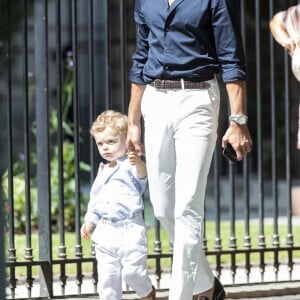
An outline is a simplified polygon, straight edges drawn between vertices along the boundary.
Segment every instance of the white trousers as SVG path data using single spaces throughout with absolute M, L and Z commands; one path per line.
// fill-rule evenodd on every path
M 122 278 L 128 286 L 132 288 L 141 297 L 146 297 L 152 290 L 152 283 L 147 274 L 146 262 L 147 258 L 147 239 L 144 221 L 142 216 L 118 222 L 112 222 L 100 220 L 93 234 L 92 239 L 96 244 L 95 248 L 98 267 L 98 285 L 99 295 L 101 300 L 122 300 Z
M 174 244 L 172 273 L 169 296 L 169 300 L 190 300 L 193 295 L 209 289 L 213 286 L 214 277 L 202 248 L 203 232 L 204 201 L 207 178 L 217 137 L 217 132 L 220 96 L 217 81 L 214 79 L 210 81 L 210 89 L 159 90 L 149 86 L 145 90 L 141 105 L 145 128 L 145 147 L 150 197 L 156 217 L 167 231 Z

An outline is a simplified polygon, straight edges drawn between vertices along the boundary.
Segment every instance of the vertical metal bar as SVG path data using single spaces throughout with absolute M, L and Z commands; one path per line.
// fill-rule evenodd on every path
M 8 260 L 11 262 L 16 262 L 16 255 L 15 242 L 14 231 L 15 227 L 14 218 L 14 190 L 13 167 L 13 134 L 13 127 L 12 92 L 12 76 L 11 43 L 11 32 L 9 32 L 7 39 L 8 62 L 7 81 L 7 97 L 8 103 L 7 110 L 8 124 L 7 122 L 8 134 L 8 192 L 8 200 L 9 212 L 8 216 L 9 228 L 9 239 Z M 11 292 L 12 297 L 15 298 L 15 292 L 17 280 L 15 276 L 15 267 L 11 265 L 10 270 L 10 274 L 9 285 Z M 9 25 L 11 21 L 11 4 L 7 0 L 6 7 L 7 21 Z
M 61 35 L 61 10 L 60 1 L 56 0 L 55 11 L 56 9 L 56 31 L 55 29 L 56 37 L 56 58 L 57 62 L 56 71 L 57 100 L 57 139 L 58 171 L 58 185 L 59 217 L 59 236 L 58 257 L 62 259 L 67 259 L 65 240 L 65 234 L 64 201 L 64 180 L 63 173 L 64 175 L 63 156 L 63 116 L 63 99 L 62 84 L 63 78 L 62 74 Z M 66 294 L 65 293 L 65 288 L 67 280 L 66 272 L 66 268 L 63 262 L 60 266 L 60 274 L 59 278 L 62 295 Z
M 4 199 L 3 194 L 2 185 L 0 185 L 0 223 L 1 227 L 0 238 L 0 278 L 6 278 L 5 269 L 5 256 L 4 249 L 5 241 L 4 239 L 5 235 L 5 231 L 4 208 Z M 1 280 L 0 283 L 0 299 L 6 300 L 6 285 L 5 280 Z M 1 171 L 0 174 L 2 174 Z
M 215 221 L 215 234 L 214 249 L 218 251 L 222 251 L 221 227 L 221 216 L 220 195 L 220 177 L 219 168 L 220 164 L 219 163 L 220 151 L 219 146 L 215 148 L 214 158 L 213 162 L 214 162 L 214 194 L 216 208 Z M 220 277 L 222 269 L 221 266 L 221 257 L 217 252 L 216 257 L 216 269 L 217 277 Z
M 245 208 L 244 211 L 244 219 L 245 223 L 244 240 L 243 247 L 248 250 L 252 249 L 251 248 L 250 224 L 250 204 L 249 181 L 249 160 L 247 156 L 243 162 L 243 175 L 244 197 Z M 241 5 L 240 9 L 241 15 L 241 29 L 243 40 L 244 51 L 246 52 L 247 47 L 246 46 L 246 5 L 245 0 L 242 0 L 240 4 Z M 247 283 L 249 282 L 250 278 L 251 267 L 250 256 L 250 252 L 247 251 L 245 254 L 245 271 L 247 278 Z M 247 105 L 247 87 L 246 85 L 245 99 Z M 247 58 L 247 54 L 245 52 L 246 56 Z
M 5 243 L 6 225 L 4 215 L 4 204 L 3 179 L 3 172 L 2 165 L 0 162 L 0 175 L 2 180 L 2 184 L 0 184 L 0 247 L 0 278 L 4 278 L 0 282 L 0 299 L 6 299 L 6 281 L 7 275 L 5 271 L 5 261 L 6 257 L 5 248 Z M 9 31 L 1 37 L 3 38 L 2 43 L 0 46 L 0 65 L 2 72 L 2 79 L 4 82 L 4 86 L 8 88 L 8 75 L 9 66 L 7 56 L 6 49 L 8 44 L 9 36 Z M 1 103 L 0 116 L 4 124 L 5 122 L 8 111 L 2 108 L 9 102 L 9 97 L 10 93 L 4 93 L 5 97 L 1 98 Z M 4 23 L 9 21 L 8 20 L 7 3 L 5 2 L 3 6 L 5 8 L 0 10 L 0 18 Z M 4 147 L 1 150 L 1 154 L 4 157 L 10 157 L 7 152 L 8 148 Z M 9 123 L 7 121 L 7 125 L 1 126 L 3 132 L 8 132 L 8 127 Z M 5 138 L 0 140 L 4 141 L 7 136 Z M 3 133 L 1 137 L 4 137 Z M 7 139 L 9 141 L 9 135 Z M 4 169 L 6 167 L 3 165 Z
M 260 42 L 260 0 L 255 0 L 255 25 L 256 61 L 256 73 L 257 109 L 257 150 L 258 172 L 258 180 L 259 214 L 259 230 L 258 245 L 261 249 L 265 247 L 264 224 L 264 193 L 263 184 L 264 186 L 263 177 L 263 155 L 262 147 L 263 149 L 262 136 L 262 125 L 261 96 L 261 62 L 260 49 L 261 51 Z M 261 279 L 263 280 L 265 270 L 264 253 L 262 250 L 260 253 L 260 265 Z
M 14 247 L 14 233 L 13 235 L 14 227 L 14 218 L 13 214 L 14 208 L 13 194 L 14 196 L 13 175 L 13 146 L 12 137 L 13 139 L 12 130 L 13 125 L 12 116 L 12 79 L 11 70 L 12 66 L 11 61 L 11 39 L 9 34 L 8 39 L 8 69 L 7 76 L 8 74 L 7 86 L 8 96 L 7 94 L 8 100 L 8 109 L 7 113 L 8 119 L 8 155 L 9 153 L 8 160 L 8 187 L 9 209 L 9 227 L 10 229 L 9 234 L 10 248 L 13 249 Z M 8 16 L 10 13 L 10 7 L 8 3 Z
M 94 38 L 94 0 L 89 0 L 88 17 L 89 15 L 89 73 L 89 79 L 90 77 L 89 86 L 90 90 L 89 97 L 89 124 L 92 124 L 96 116 L 95 107 L 95 71 L 94 67 L 95 63 L 95 59 Z M 91 136 L 90 141 L 90 158 L 91 166 L 90 179 L 90 183 L 92 183 L 96 175 L 96 169 L 97 171 L 96 162 L 96 155 L 94 139 Z
M 29 92 L 28 69 L 28 42 L 27 19 L 27 13 L 28 9 L 27 0 L 24 0 L 24 9 L 25 13 L 24 18 L 24 32 L 23 36 L 24 50 L 24 82 L 25 86 L 24 109 L 24 151 L 25 161 L 24 159 L 25 167 L 25 208 L 26 220 L 25 224 L 26 242 L 26 246 L 24 258 L 28 261 L 33 261 L 33 251 L 31 241 L 31 210 L 30 179 L 30 139 L 29 135 L 30 131 L 29 120 L 29 108 L 30 104 L 29 99 Z M 28 297 L 31 298 L 31 292 L 33 284 L 34 279 L 32 277 L 32 267 L 27 265 L 27 271 L 26 284 L 28 291 Z
M 4 215 L 4 200 L 3 187 L 1 183 L 0 185 L 0 237 L 0 278 L 7 278 L 5 271 L 5 245 L 5 233 L 6 229 Z M 0 299 L 6 300 L 6 280 L 1 280 L 0 283 Z M 0 11 L 0 19 L 4 16 L 3 20 L 5 18 L 5 14 L 3 10 L 1 13 Z M 5 114 L 5 113 L 2 109 L 0 115 L 3 119 Z M 6 154 L 7 154 L 5 150 L 2 150 L 1 154 L 7 156 Z M 4 62 L 5 61 L 1 61 L 1 57 L 0 60 L 0 64 L 3 68 Z M 0 166 L 0 175 L 2 175 L 2 169 Z M 5 72 L 1 73 L 7 74 L 5 66 L 4 69 Z M 8 128 L 1 128 L 5 130 Z M 4 99 L 5 101 L 8 99 Z M 6 42 L 5 40 L 4 43 Z
M 103 32 L 104 46 L 104 50 L 105 64 L 106 83 L 104 87 L 105 91 L 105 96 L 107 107 L 107 108 L 111 108 L 112 104 L 111 95 L 111 79 L 110 64 L 111 60 L 110 55 L 111 44 L 110 39 L 110 26 L 109 21 L 110 23 L 109 4 L 109 0 L 104 0 L 103 3 L 103 18 L 104 26 L 105 30 Z
M 37 176 L 38 198 L 39 220 L 39 259 L 47 262 L 41 266 L 40 279 L 40 296 L 47 296 L 52 297 L 53 293 L 52 262 L 51 212 L 51 199 L 50 176 L 50 159 L 49 120 L 49 104 L 48 51 L 48 0 L 41 0 L 39 1 L 34 1 L 34 37 L 35 57 L 36 90 L 36 134 L 37 156 Z
M 237 246 L 236 241 L 235 222 L 236 218 L 235 213 L 235 173 L 235 167 L 233 163 L 229 162 L 229 173 L 230 193 L 229 198 L 231 202 L 230 213 L 230 235 L 229 248 L 232 250 L 236 250 Z M 231 268 L 232 281 L 235 282 L 236 268 L 236 256 L 235 251 L 232 251 L 231 256 L 231 264 L 230 268 Z
M 287 51 L 284 51 L 284 89 L 285 111 L 285 136 L 286 140 L 285 144 L 286 160 L 285 158 L 286 172 L 286 187 L 287 185 L 286 194 L 286 199 L 288 199 L 287 214 L 287 219 L 288 217 L 287 223 L 287 232 L 286 245 L 292 249 L 294 242 L 292 222 L 292 213 L 291 190 L 292 185 L 291 182 L 291 163 L 290 161 L 291 149 L 290 145 L 291 141 L 290 137 L 291 133 L 290 114 L 290 105 L 289 82 L 289 59 Z M 293 251 L 289 250 L 288 253 L 288 265 L 290 276 L 291 276 L 293 268 Z
M 98 292 L 97 291 L 98 281 L 98 274 L 97 261 L 95 258 L 93 262 L 92 280 L 94 288 L 94 293 Z M 95 243 L 92 243 L 91 251 L 91 255 L 94 257 L 96 257 L 95 247 Z
M 127 79 L 126 68 L 126 49 L 125 45 L 126 35 L 126 9 L 124 4 L 124 0 L 120 0 L 120 10 L 119 8 L 120 16 L 120 76 L 120 93 L 121 109 L 123 113 L 127 107 L 126 96 Z
M 4 216 L 4 207 L 5 201 L 3 188 L 3 184 L 0 184 L 0 246 L 0 278 L 6 279 L 7 275 L 5 271 L 5 261 L 6 257 L 5 252 L 5 244 L 6 224 Z M 8 43 L 8 37 L 9 33 L 5 33 L 8 34 L 3 36 L 2 45 L 0 45 L 0 65 L 2 69 L 2 79 L 4 82 L 4 87 L 9 87 L 6 84 L 8 80 L 8 63 L 7 54 L 5 49 Z M 9 101 L 8 93 L 3 92 L 5 96 L 0 98 L 2 105 L 0 111 L 0 115 L 1 119 L 6 121 L 7 112 L 3 108 Z M 6 299 L 6 280 L 0 280 L 0 299 Z M 7 15 L 6 2 L 4 8 L 6 9 L 0 10 L 0 20 L 4 20 L 4 22 L 8 20 Z M 9 157 L 7 152 L 8 148 L 3 147 L 0 154 L 4 157 Z M 8 132 L 8 123 L 2 127 L 3 132 Z M 2 177 L 4 171 L 2 168 L 2 164 L 0 164 L 0 176 Z M 2 141 L 7 139 L 6 135 Z M 3 165 L 4 169 L 6 167 Z
M 83 257 L 81 239 L 80 233 L 81 217 L 81 213 L 80 209 L 81 205 L 80 188 L 80 143 L 79 128 L 80 124 L 79 111 L 79 105 L 78 88 L 79 84 L 78 77 L 78 60 L 79 56 L 78 49 L 78 13 L 77 0 L 72 0 L 72 41 L 73 59 L 74 63 L 73 68 L 73 108 L 74 130 L 74 149 L 75 155 L 74 159 L 75 167 L 75 203 L 76 201 L 75 210 L 75 217 L 76 239 L 75 255 L 78 259 Z M 81 289 L 83 277 L 82 270 L 82 263 L 79 261 L 77 264 L 77 268 L 76 281 L 78 289 L 78 293 L 81 294 Z
M 250 198 L 249 177 L 249 162 L 248 158 L 245 158 L 243 165 L 244 169 L 243 168 L 244 186 L 244 200 L 245 204 L 244 215 L 245 226 L 244 237 L 244 241 L 243 245 L 245 249 L 250 250 L 252 246 L 251 245 L 250 224 Z M 247 283 L 249 282 L 250 278 L 251 268 L 250 255 L 250 251 L 245 252 L 245 271 L 247 278 Z
M 89 49 L 89 90 L 90 88 L 89 95 L 89 124 L 92 124 L 95 118 L 95 77 L 94 66 L 95 62 L 94 39 L 94 0 L 89 0 L 88 5 L 88 15 Z M 90 179 L 90 183 L 92 183 L 95 177 L 96 167 L 95 161 L 96 161 L 95 157 L 96 155 L 94 139 L 90 136 L 90 158 L 91 166 Z M 98 277 L 97 262 L 94 260 L 93 265 L 92 279 L 95 293 L 97 291 Z M 91 248 L 91 255 L 95 257 L 95 245 L 96 244 L 92 243 Z
M 15 226 L 14 219 L 14 190 L 13 167 L 13 145 L 12 136 L 13 120 L 12 113 L 13 115 L 12 106 L 12 74 L 11 70 L 12 66 L 11 59 L 11 32 L 9 32 L 7 39 L 8 70 L 7 71 L 7 98 L 8 102 L 7 111 L 8 144 L 8 164 L 7 168 L 8 172 L 8 207 L 9 211 L 8 213 L 9 233 L 9 237 L 8 260 L 11 262 L 16 262 L 16 254 L 15 243 L 14 230 Z M 15 292 L 17 280 L 15 276 L 15 267 L 11 265 L 10 270 L 9 289 L 10 287 L 12 297 L 15 298 Z M 7 2 L 7 18 L 9 24 L 10 22 L 10 6 Z
M 236 272 L 237 267 L 236 264 L 236 255 L 237 243 L 235 227 L 236 217 L 236 212 L 235 201 L 236 197 L 235 192 L 235 186 L 236 182 L 235 177 L 235 165 L 231 162 L 229 162 L 229 179 L 230 189 L 229 198 L 231 202 L 230 205 L 230 232 L 229 249 L 232 250 L 230 254 L 231 260 L 230 270 L 231 269 L 232 282 L 235 282 Z M 239 1 L 235 1 L 235 3 L 237 11 L 240 11 L 240 3 Z M 238 20 L 239 22 L 242 20 Z
M 161 243 L 160 232 L 160 223 L 156 218 L 155 220 L 155 225 L 154 223 L 155 229 L 155 236 L 154 249 L 154 253 L 158 254 L 158 255 L 162 253 Z M 156 268 L 155 272 L 157 284 L 158 289 L 159 288 L 161 276 L 162 271 L 161 270 L 160 257 L 156 258 Z
M 270 41 L 270 86 L 271 108 L 271 128 L 272 158 L 272 186 L 273 208 L 273 220 L 274 218 L 273 227 L 273 239 L 272 244 L 274 248 L 278 248 L 280 245 L 278 231 L 278 190 L 277 167 L 277 135 L 276 124 L 277 116 L 275 90 L 275 72 L 274 49 L 274 40 L 270 31 L 269 35 Z M 274 251 L 274 271 L 277 279 L 279 268 L 279 262 L 278 251 Z M 269 0 L 269 19 L 273 18 L 274 10 L 273 0 Z

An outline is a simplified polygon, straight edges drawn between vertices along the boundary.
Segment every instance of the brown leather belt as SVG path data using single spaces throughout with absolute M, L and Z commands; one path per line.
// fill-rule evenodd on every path
M 207 89 L 211 86 L 210 85 L 207 81 L 202 81 L 196 82 L 198 81 L 177 80 L 165 80 L 155 79 L 154 81 L 149 84 L 150 85 L 158 89 Z

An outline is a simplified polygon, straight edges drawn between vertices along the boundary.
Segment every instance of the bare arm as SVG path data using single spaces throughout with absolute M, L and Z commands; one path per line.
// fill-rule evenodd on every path
M 271 20 L 270 20 L 269 24 L 271 32 L 274 38 L 283 48 L 287 49 L 290 55 L 292 55 L 296 46 L 296 42 L 290 37 L 283 22 L 283 16 L 285 12 L 280 12 L 276 14 L 275 14 Z
M 222 142 L 222 147 L 225 147 L 227 143 L 230 143 L 233 147 L 237 155 L 237 159 L 240 160 L 251 151 L 252 139 L 248 129 L 247 125 L 240 125 L 232 121 L 230 121 L 229 127 L 223 137 Z M 227 82 L 226 87 L 229 98 L 231 114 L 245 114 L 244 85 L 244 81 L 237 81 L 233 82 Z
M 129 152 L 133 151 L 138 155 L 145 155 L 145 151 L 144 146 L 141 141 L 141 102 L 142 98 L 146 85 L 140 85 L 132 82 L 131 91 L 131 97 L 128 110 L 128 131 L 126 144 Z

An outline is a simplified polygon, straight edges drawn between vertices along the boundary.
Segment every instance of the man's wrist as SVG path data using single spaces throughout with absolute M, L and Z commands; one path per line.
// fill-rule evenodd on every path
M 229 116 L 229 121 L 232 121 L 238 124 L 239 125 L 246 125 L 248 120 L 248 116 L 244 114 L 233 114 Z

